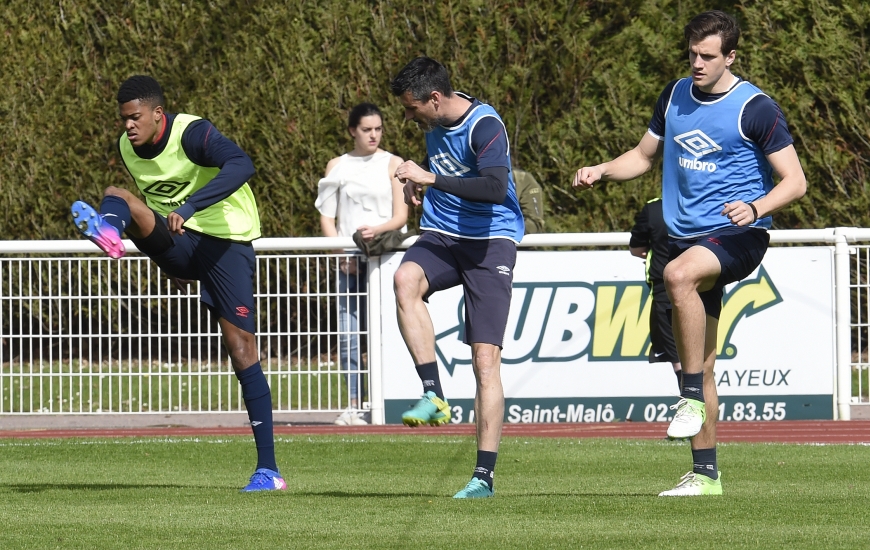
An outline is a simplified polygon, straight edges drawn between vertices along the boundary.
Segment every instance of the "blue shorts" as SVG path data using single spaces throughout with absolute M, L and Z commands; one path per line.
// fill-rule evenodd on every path
M 429 283 L 429 288 L 423 299 L 427 301 L 433 293 L 462 284 L 465 301 L 464 343 L 468 344 L 475 343 L 487 343 L 502 347 L 511 302 L 513 273 L 517 255 L 516 245 L 513 241 L 501 238 L 478 240 L 457 238 L 427 230 L 405 253 L 402 263 L 410 261 L 420 265 Z
M 251 243 L 223 240 L 186 230 L 183 235 L 171 235 L 173 245 L 162 253 L 149 256 L 164 272 L 173 277 L 200 281 L 201 301 L 217 315 L 250 334 L 256 334 L 256 305 L 253 292 L 253 280 L 256 262 L 254 249 Z M 165 224 L 166 218 L 158 216 Z
M 719 260 L 721 272 L 712 289 L 699 293 L 704 304 L 707 315 L 718 319 L 721 312 L 723 291 L 726 285 L 743 279 L 752 273 L 760 264 L 769 245 L 769 234 L 765 229 L 737 226 L 724 228 L 694 239 L 671 239 L 669 243 L 669 257 L 671 261 L 693 246 L 701 246 L 713 252 Z

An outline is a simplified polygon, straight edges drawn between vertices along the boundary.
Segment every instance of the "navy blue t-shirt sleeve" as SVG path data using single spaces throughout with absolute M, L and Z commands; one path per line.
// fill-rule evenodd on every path
M 219 172 L 210 182 L 190 196 L 185 203 L 174 211 L 187 220 L 196 212 L 208 207 L 230 196 L 255 174 L 254 166 L 249 156 L 236 144 L 221 134 L 209 120 L 201 119 L 191 123 L 185 130 L 182 136 L 182 147 L 190 160 L 200 166 L 221 168 Z
M 759 146 L 766 156 L 781 150 L 794 143 L 783 114 L 778 104 L 767 95 L 755 95 L 745 106 L 741 120 L 741 128 L 744 135 Z
M 509 149 L 505 126 L 501 121 L 492 116 L 485 116 L 477 121 L 471 133 L 471 146 L 476 155 L 478 171 L 485 168 L 500 167 L 509 167 Z
M 436 175 L 435 188 L 467 200 L 496 204 L 502 204 L 506 198 L 509 182 L 509 159 L 508 142 L 504 125 L 496 117 L 488 116 L 478 120 L 471 133 L 471 146 L 476 156 L 479 177 L 465 178 L 461 177 Z
M 440 190 L 454 195 L 460 198 L 477 202 L 497 204 L 503 204 L 507 194 L 509 172 L 507 167 L 489 167 L 480 170 L 480 176 L 467 178 L 454 176 L 445 176 L 437 173 L 433 187 Z
M 656 103 L 652 117 L 648 127 L 651 132 L 662 139 L 665 137 L 665 117 L 668 105 L 675 86 L 678 81 L 674 80 L 667 84 L 663 91 L 660 95 Z

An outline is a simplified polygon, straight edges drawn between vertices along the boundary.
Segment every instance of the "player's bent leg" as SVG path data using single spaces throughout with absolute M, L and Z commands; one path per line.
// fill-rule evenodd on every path
M 130 213 L 130 223 L 125 230 L 127 234 L 134 238 L 144 238 L 150 235 L 156 224 L 154 211 L 148 207 L 146 203 L 137 196 L 125 189 L 109 186 L 104 192 L 104 199 L 110 197 L 117 197 L 126 203 Z
M 706 306 L 698 290 L 707 291 L 714 284 L 720 268 L 716 257 L 708 250 L 698 247 L 693 247 L 668 265 L 665 271 L 666 286 L 673 305 L 673 332 L 682 368 L 681 400 L 673 408 L 676 412 L 666 432 L 669 438 L 682 439 L 696 436 L 701 430 L 707 418 L 704 389 L 706 385 L 704 373 L 710 352 L 709 348 L 710 320 L 715 320 L 706 313 Z
M 420 266 L 413 262 L 404 262 L 400 266 L 394 276 L 394 287 L 396 298 L 397 318 L 401 334 L 415 365 L 423 364 L 436 361 L 434 329 L 428 309 L 423 298 L 429 287 L 425 274 Z
M 413 261 L 406 261 L 401 264 L 394 277 L 398 323 L 404 341 L 419 372 L 420 365 L 436 365 L 434 329 L 428 310 L 423 299 L 429 288 L 428 281 L 422 267 Z M 427 390 L 412 408 L 402 414 L 402 423 L 410 427 L 425 425 L 439 426 L 449 422 L 452 414 L 448 401 L 440 396 L 434 391 Z

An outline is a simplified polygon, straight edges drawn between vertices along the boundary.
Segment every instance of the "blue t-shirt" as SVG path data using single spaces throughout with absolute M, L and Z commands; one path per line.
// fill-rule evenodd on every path
M 479 169 L 491 167 L 510 167 L 509 147 L 503 121 L 492 107 L 466 95 L 460 94 L 473 103 L 467 113 L 451 127 L 438 126 L 426 134 L 426 141 L 429 169 L 435 174 L 467 178 L 480 176 Z M 524 223 L 516 193 L 513 176 L 509 175 L 508 189 L 505 201 L 501 204 L 478 202 L 460 198 L 452 194 L 430 187 L 424 196 L 421 229 L 434 231 L 457 237 L 472 239 L 508 238 L 519 244 L 524 232 Z
M 649 128 L 650 133 L 664 142 L 663 197 L 664 214 L 670 236 L 677 238 L 692 238 L 731 225 L 727 217 L 720 214 L 725 204 L 739 200 L 749 203 L 766 195 L 773 188 L 772 170 L 765 156 L 790 145 L 793 141 L 779 107 L 759 89 L 746 81 L 737 80 L 732 88 L 722 94 L 704 94 L 693 85 L 689 78 L 670 83 L 660 98 Z M 768 228 L 772 225 L 768 216 L 755 221 L 754 226 Z

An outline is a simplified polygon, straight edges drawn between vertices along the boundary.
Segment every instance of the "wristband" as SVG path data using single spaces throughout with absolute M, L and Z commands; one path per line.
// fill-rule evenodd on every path
M 749 203 L 748 205 L 751 209 L 753 213 L 754 217 L 752 224 L 753 223 L 758 220 L 758 215 L 757 210 L 753 203 Z

